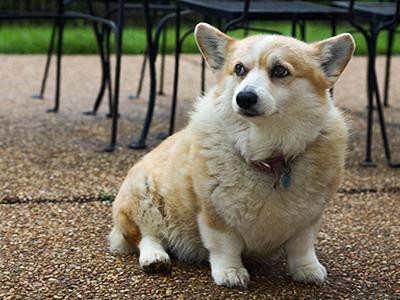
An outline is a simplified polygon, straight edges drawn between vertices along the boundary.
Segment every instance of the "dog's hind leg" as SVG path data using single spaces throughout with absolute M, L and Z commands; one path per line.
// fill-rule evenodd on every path
M 145 222 L 138 225 L 128 217 L 126 213 L 122 211 L 119 211 L 115 219 L 114 226 L 109 236 L 110 248 L 111 252 L 115 253 L 126 254 L 134 252 L 139 252 L 139 262 L 140 266 L 143 270 L 148 272 L 165 271 L 170 270 L 170 259 L 164 248 L 160 236 L 162 235 L 157 230 L 156 224 L 148 224 L 149 216 L 140 220 Z M 148 211 L 147 213 L 152 213 Z
M 148 272 L 167 271 L 170 269 L 170 258 L 166 251 L 162 241 L 164 224 L 163 217 L 157 206 L 153 202 L 154 200 L 152 196 L 142 199 L 139 206 L 140 216 L 140 228 L 142 232 L 142 237 L 138 247 L 140 252 L 139 261 L 140 266 L 143 270 Z
M 151 272 L 156 271 L 165 271 L 170 269 L 170 259 L 163 244 L 165 240 L 165 223 L 162 211 L 163 203 L 163 199 L 155 192 L 151 178 L 143 175 L 143 178 L 135 178 L 136 183 L 132 186 L 127 182 L 124 183 L 114 203 L 113 210 L 113 216 L 114 226 L 109 237 L 111 252 L 128 253 L 135 249 L 139 254 L 139 262 L 140 266 L 143 270 Z
M 139 260 L 139 264 L 142 269 L 147 272 L 151 272 L 166 271 L 170 270 L 170 259 L 164 248 L 160 239 L 154 236 L 147 235 L 142 238 L 139 244 L 140 254 Z
M 114 222 L 114 226 L 111 231 L 108 237 L 109 240 L 110 250 L 113 253 L 124 254 L 128 254 L 137 251 L 137 246 L 141 239 L 141 233 L 139 228 L 134 221 L 131 220 L 125 212 L 121 210 L 116 214 Z

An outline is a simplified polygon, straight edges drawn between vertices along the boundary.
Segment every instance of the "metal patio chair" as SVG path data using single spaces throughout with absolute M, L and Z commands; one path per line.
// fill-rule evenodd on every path
M 192 32 L 188 32 L 181 36 L 180 31 L 180 15 L 182 10 L 186 9 L 185 14 L 195 11 L 208 16 L 215 16 L 219 18 L 226 18 L 228 21 L 222 29 L 225 31 L 242 26 L 249 20 L 255 20 L 259 18 L 263 20 L 330 20 L 333 26 L 332 33 L 336 34 L 336 20 L 347 20 L 351 25 L 362 33 L 367 42 L 369 55 L 368 60 L 368 107 L 366 157 L 362 164 L 366 166 L 375 166 L 371 159 L 373 96 L 375 95 L 386 160 L 390 167 L 396 167 L 400 165 L 392 162 L 388 138 L 386 132 L 386 127 L 377 84 L 375 68 L 376 46 L 377 37 L 382 30 L 387 30 L 398 24 L 399 0 L 396 3 L 390 14 L 384 18 L 371 18 L 371 29 L 367 29 L 357 19 L 366 13 L 355 10 L 355 0 L 349 0 L 347 6 L 338 8 L 312 3 L 295 1 L 291 2 L 285 1 L 247 1 L 187 0 L 177 0 L 176 21 L 176 41 L 174 87 L 172 97 L 169 134 L 173 134 L 178 86 L 179 60 L 181 47 L 183 39 Z M 147 135 L 150 126 L 155 98 L 155 69 L 151 82 L 151 90 L 149 100 L 149 107 L 145 122 L 140 139 L 131 144 L 131 148 L 144 148 Z M 151 31 L 148 29 L 148 42 L 155 46 L 152 48 L 153 56 L 152 63 L 155 63 L 158 43 L 157 35 L 153 41 Z M 267 3 L 273 3 L 269 9 L 262 5 Z
M 382 0 L 374 2 L 354 2 L 354 7 L 353 7 L 355 14 L 371 22 L 377 22 L 374 20 L 380 20 L 385 21 L 393 17 L 395 13 L 396 4 L 394 0 L 390 1 L 385 1 Z M 389 91 L 390 77 L 391 61 L 393 46 L 394 39 L 396 32 L 396 26 L 387 29 L 388 35 L 388 40 L 386 56 L 386 60 L 383 99 L 384 99 L 383 103 L 385 107 L 389 107 Z M 332 5 L 339 7 L 349 9 L 350 1 L 332 1 Z M 372 27 L 375 24 L 371 24 Z
M 100 106 L 107 88 L 108 88 L 109 100 L 109 112 L 106 117 L 111 117 L 112 106 L 111 93 L 111 83 L 109 61 L 110 63 L 110 33 L 106 26 L 102 26 L 100 30 L 97 24 L 93 21 L 93 29 L 98 47 L 101 64 L 102 75 L 99 90 L 92 110 L 84 112 L 85 115 L 96 115 L 97 111 Z M 59 26 L 59 22 L 55 22 L 52 31 L 44 70 L 39 94 L 33 96 L 34 99 L 43 99 L 45 91 L 52 55 L 54 51 L 55 38 L 58 31 L 64 30 L 64 26 Z M 100 16 L 106 18 L 111 18 L 117 12 L 116 8 L 112 6 L 110 2 L 116 2 L 111 0 L 99 1 L 104 3 L 104 11 L 99 14 L 95 9 L 91 0 L 86 2 L 87 10 L 91 15 Z M 160 77 L 159 94 L 162 95 L 164 86 L 164 76 L 166 45 L 166 31 L 164 31 L 162 45 L 162 62 L 160 68 Z M 152 14 L 156 14 L 160 12 L 163 14 L 174 9 L 174 6 L 169 5 L 167 0 L 159 0 L 151 5 Z M 139 97 L 141 93 L 144 76 L 147 60 L 147 55 L 144 53 L 144 58 L 142 63 L 140 79 L 137 88 L 136 94 L 128 97 L 131 99 L 135 99 Z M 143 11 L 143 4 L 129 1 L 125 5 L 125 10 L 134 11 Z M 66 0 L 64 5 L 68 5 L 77 0 Z M 99 2 L 98 0 L 94 2 Z
M 116 19 L 115 21 L 84 13 L 72 11 L 65 11 L 65 4 L 69 3 L 63 0 L 58 0 L 57 5 L 58 7 L 57 12 L 53 13 L 43 12 L 30 12 L 28 13 L 16 11 L 0 11 L 0 20 L 6 19 L 9 20 L 25 20 L 23 19 L 36 20 L 45 19 L 50 20 L 54 20 L 59 23 L 60 28 L 63 27 L 66 20 L 82 19 L 107 26 L 114 34 L 116 42 L 115 45 L 116 58 L 115 69 L 115 76 L 112 99 L 112 114 L 111 135 L 110 142 L 105 149 L 105 151 L 113 151 L 115 148 L 117 137 L 117 127 L 119 96 L 120 75 L 121 61 L 122 40 L 124 13 L 124 8 L 125 0 L 118 0 Z M 63 30 L 59 30 L 57 39 L 58 39 L 57 51 L 56 92 L 53 108 L 48 110 L 50 112 L 54 112 L 58 111 L 60 96 L 61 62 L 61 55 L 63 34 Z
M 177 0 L 176 42 L 176 59 L 174 89 L 172 99 L 170 123 L 169 134 L 172 134 L 174 130 L 174 122 L 177 98 L 180 52 L 184 36 L 180 38 L 179 17 L 179 11 L 183 9 L 188 9 L 204 15 L 217 17 L 228 21 L 221 29 L 226 32 L 230 30 L 246 27 L 246 22 L 256 20 L 262 21 L 265 20 L 290 20 L 294 25 L 297 21 L 316 20 L 327 20 L 334 24 L 338 20 L 347 18 L 347 10 L 339 8 L 302 1 L 252 1 L 248 0 L 244 1 L 198 0 Z M 302 33 L 303 38 L 306 34 Z M 294 29 L 291 33 L 295 33 Z M 335 26 L 332 30 L 335 31 Z
M 223 0 L 219 1 L 213 0 L 176 0 L 176 14 L 171 14 L 162 19 L 158 25 L 154 35 L 153 34 L 153 23 L 150 16 L 149 9 L 149 0 L 143 0 L 146 23 L 146 29 L 149 53 L 150 75 L 150 94 L 148 102 L 148 107 L 143 128 L 139 138 L 132 141 L 130 147 L 136 149 L 142 149 L 146 147 L 146 140 L 151 124 L 156 98 L 156 77 L 155 64 L 157 55 L 160 33 L 163 27 L 170 19 L 175 19 L 175 38 L 176 42 L 175 49 L 175 62 L 174 83 L 171 107 L 170 123 L 168 133 L 161 137 L 165 137 L 173 133 L 177 98 L 178 84 L 179 62 L 181 48 L 183 41 L 193 30 L 187 32 L 181 36 L 180 33 L 180 20 L 181 16 L 190 14 L 197 12 L 208 17 L 213 17 L 226 20 L 223 30 L 225 31 L 244 26 L 248 20 L 290 20 L 294 21 L 305 20 L 329 20 L 333 22 L 346 16 L 347 11 L 343 9 L 299 1 L 261 1 L 251 0 L 240 1 L 236 0 L 232 1 Z
M 351 25 L 361 33 L 367 42 L 368 50 L 368 68 L 367 85 L 368 105 L 366 145 L 366 155 L 365 159 L 361 164 L 366 167 L 372 167 L 376 166 L 372 159 L 372 133 L 373 123 L 374 99 L 376 102 L 376 108 L 378 115 L 379 123 L 386 161 L 389 167 L 400 168 L 400 163 L 394 163 L 392 160 L 389 139 L 387 134 L 386 125 L 379 89 L 375 65 L 377 52 L 377 41 L 380 33 L 387 31 L 394 33 L 395 29 L 400 21 L 399 11 L 400 5 L 400 0 L 398 0 L 393 3 L 361 3 L 351 0 L 346 3 L 342 2 L 335 4 L 348 7 L 349 13 L 349 21 Z M 385 88 L 388 88 L 388 74 L 385 80 Z M 369 21 L 369 27 L 365 26 L 365 20 Z M 390 66 L 386 68 L 386 73 L 390 71 Z M 389 41 L 390 48 L 393 41 Z
M 110 74 L 109 57 L 106 52 L 110 48 L 104 46 L 104 40 L 110 40 L 110 32 L 105 25 L 101 26 L 101 31 L 97 23 L 93 20 L 92 24 L 100 57 L 102 73 L 102 78 L 99 92 L 95 102 L 93 111 L 85 112 L 85 114 L 94 114 L 97 110 L 104 93 L 107 84 L 109 91 L 109 117 L 112 110 L 112 98 Z M 60 79 L 61 67 L 58 62 L 61 61 L 62 56 L 64 28 L 65 28 L 64 24 L 56 21 L 53 26 L 43 75 L 39 94 L 31 96 L 35 99 L 43 99 L 45 91 L 47 80 L 52 57 L 54 51 L 56 35 L 58 36 L 56 58 L 57 62 L 56 69 L 57 78 L 56 85 L 56 93 L 58 100 L 60 97 L 60 90 L 61 84 Z M 87 13 L 93 16 L 99 16 L 94 9 L 92 1 L 85 1 Z M 63 13 L 65 13 L 69 5 L 77 0 L 64 0 L 64 8 Z M 54 112 L 57 112 L 59 108 L 59 100 L 56 101 Z M 109 4 L 106 0 L 106 11 L 109 11 Z M 106 16 L 106 13 L 102 13 L 101 17 Z

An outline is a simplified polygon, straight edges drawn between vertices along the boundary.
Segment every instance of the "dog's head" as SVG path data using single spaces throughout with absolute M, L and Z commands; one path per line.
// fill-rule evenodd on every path
M 249 37 L 242 40 L 236 40 L 226 35 L 208 24 L 201 23 L 196 26 L 195 34 L 196 40 L 200 50 L 208 64 L 216 75 L 218 81 L 217 88 L 227 103 L 224 104 L 226 109 L 231 109 L 241 117 L 252 123 L 259 123 L 277 116 L 286 116 L 301 113 L 303 114 L 327 111 L 328 103 L 327 90 L 332 87 L 346 66 L 352 56 L 355 47 L 353 39 L 350 34 L 342 34 L 316 43 L 308 44 L 289 37 L 274 35 L 261 35 Z
M 354 41 L 350 34 L 343 34 L 316 43 L 308 44 L 289 37 L 274 35 L 263 35 L 253 36 L 240 40 L 233 39 L 208 24 L 202 23 L 196 26 L 195 34 L 197 43 L 205 59 L 217 77 L 217 84 L 212 95 L 220 119 L 229 129 L 227 133 L 244 158 L 254 160 L 268 157 L 275 153 L 281 153 L 286 157 L 295 156 L 303 151 L 309 143 L 319 136 L 322 130 L 331 124 L 330 120 L 337 118 L 337 110 L 333 109 L 333 103 L 330 99 L 328 91 L 333 86 L 351 58 L 355 47 Z

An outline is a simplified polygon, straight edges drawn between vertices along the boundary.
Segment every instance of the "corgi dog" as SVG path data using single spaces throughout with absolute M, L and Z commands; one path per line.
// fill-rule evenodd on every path
M 283 249 L 287 259 L 289 271 L 294 280 L 320 284 L 327 279 L 327 271 L 317 258 L 314 246 L 325 206 L 335 193 L 343 177 L 348 131 L 344 116 L 334 104 L 329 91 L 333 86 L 353 55 L 355 44 L 350 34 L 342 34 L 316 43 L 308 44 L 290 37 L 275 35 L 258 35 L 236 40 L 205 23 L 199 23 L 195 30 L 196 43 L 216 78 L 216 85 L 204 96 L 199 98 L 187 126 L 167 139 L 144 157 L 130 170 L 113 204 L 113 227 L 109 236 L 111 252 L 124 253 L 139 252 L 139 265 L 145 272 L 170 269 L 170 254 L 182 261 L 198 261 L 209 260 L 212 277 L 217 285 L 247 288 L 250 278 L 242 259 L 265 260 L 278 250 Z

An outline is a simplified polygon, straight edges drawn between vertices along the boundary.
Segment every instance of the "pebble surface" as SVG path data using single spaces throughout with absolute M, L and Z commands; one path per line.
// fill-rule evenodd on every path
M 328 205 L 316 247 L 319 258 L 328 270 L 328 281 L 320 286 L 295 283 L 290 278 L 283 257 L 265 266 L 248 265 L 252 281 L 248 290 L 220 288 L 213 283 L 208 265 L 187 265 L 173 260 L 171 274 L 146 275 L 138 268 L 136 256 L 113 256 L 108 252 L 106 237 L 111 227 L 111 202 L 127 172 L 132 165 L 159 142 L 155 135 L 167 126 L 169 101 L 168 96 L 159 97 L 147 151 L 133 151 L 125 147 L 140 131 L 146 102 L 145 95 L 139 100 L 128 100 L 126 96 L 134 91 L 139 74 L 132 72 L 140 67 L 141 57 L 125 56 L 122 78 L 119 146 L 113 154 L 99 152 L 108 139 L 110 121 L 104 117 L 106 101 L 96 117 L 83 116 L 81 112 L 91 107 L 98 86 L 99 74 L 99 58 L 92 56 L 70 56 L 64 58 L 62 101 L 59 114 L 46 114 L 45 109 L 51 106 L 51 97 L 44 100 L 32 100 L 28 97 L 38 89 L 45 56 L 0 56 L 1 63 L 0 72 L 8 77 L 0 81 L 2 104 L 0 111 L 0 299 L 147 299 L 151 298 L 198 299 L 400 299 L 400 171 L 385 166 L 378 127 L 374 131 L 374 159 L 379 164 L 377 168 L 365 169 L 358 166 L 364 155 L 365 121 L 365 58 L 354 58 L 335 90 L 335 101 L 347 112 L 352 128 L 345 179 L 333 201 Z M 182 70 L 198 71 L 199 76 L 186 76 L 180 94 L 178 127 L 182 127 L 187 119 L 187 113 L 199 87 L 200 70 L 196 56 L 184 56 Z M 393 84 L 390 101 L 393 105 L 385 111 L 394 159 L 400 161 L 400 86 Z M 173 58 L 167 57 L 167 74 L 172 74 Z M 166 93 L 170 94 L 172 76 L 166 76 Z M 50 79 L 47 94 L 51 96 L 55 87 Z M 382 74 L 384 60 L 379 58 L 378 69 Z M 394 58 L 393 65 L 400 64 L 400 58 Z M 392 74 L 393 83 L 400 74 Z

